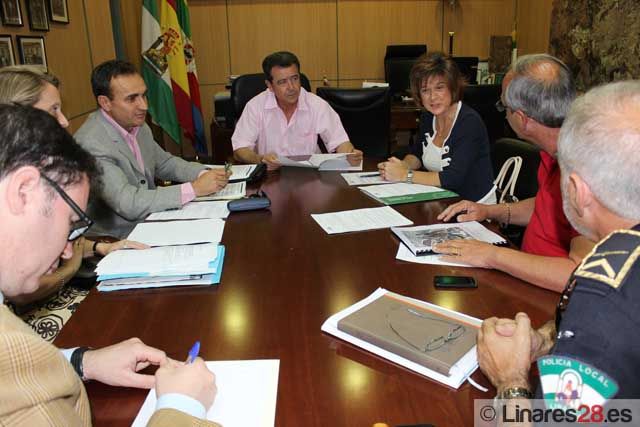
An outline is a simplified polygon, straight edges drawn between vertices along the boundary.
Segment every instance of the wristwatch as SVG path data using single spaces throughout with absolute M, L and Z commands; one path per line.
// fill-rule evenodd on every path
M 406 183 L 411 184 L 413 183 L 413 179 L 414 171 L 411 169 L 409 169 L 407 173 L 406 182 Z
M 83 381 L 87 381 L 87 379 L 84 375 L 83 368 L 83 358 L 85 352 L 92 349 L 89 347 L 80 347 L 73 351 L 70 360 L 70 362 L 77 374 Z
M 531 391 L 525 388 L 521 387 L 511 387 L 505 389 L 495 397 L 500 400 L 525 398 L 528 399 L 533 399 L 534 395 Z

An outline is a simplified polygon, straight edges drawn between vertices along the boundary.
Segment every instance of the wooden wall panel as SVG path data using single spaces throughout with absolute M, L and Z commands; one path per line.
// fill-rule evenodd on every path
M 211 0 L 206 2 L 193 2 L 189 3 L 190 9 L 191 25 L 193 42 L 196 50 L 196 61 L 200 85 L 215 84 L 225 84 L 230 74 L 229 53 L 229 36 L 227 28 L 226 0 Z
M 85 9 L 91 49 L 91 60 L 94 67 L 102 62 L 116 58 L 115 49 L 113 37 L 111 16 L 109 2 L 107 1 L 93 1 L 89 0 L 85 2 Z
M 231 58 L 231 74 L 253 73 L 261 71 L 261 63 L 265 56 L 275 51 L 288 50 L 296 54 L 301 62 L 301 71 L 312 80 L 321 80 L 323 76 L 335 80 L 337 76 L 336 0 L 234 0 L 228 2 L 229 35 Z
M 454 31 L 454 56 L 477 56 L 481 59 L 485 59 L 489 56 L 490 35 L 510 35 L 514 28 L 515 10 L 515 0 L 457 0 L 452 7 L 448 1 L 444 1 L 444 34 L 445 38 L 444 47 L 448 52 L 448 31 Z
M 122 29 L 124 48 L 127 60 L 133 63 L 139 70 L 141 58 L 141 28 L 142 6 L 142 0 L 121 0 L 120 2 Z
M 427 44 L 428 50 L 440 50 L 442 41 L 442 2 L 438 0 L 419 1 L 415 0 L 338 0 L 339 80 L 360 79 L 384 79 L 383 61 L 387 44 Z
M 518 45 L 518 55 L 549 52 L 549 43 L 551 19 L 551 13 L 553 4 L 553 0 L 518 0 L 517 13 Z

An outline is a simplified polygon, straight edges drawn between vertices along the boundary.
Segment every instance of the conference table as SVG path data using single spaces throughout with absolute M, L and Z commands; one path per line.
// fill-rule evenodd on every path
M 328 317 L 371 294 L 378 287 L 440 305 L 481 319 L 493 316 L 512 317 L 519 311 L 527 312 L 536 327 L 552 317 L 558 296 L 497 271 L 456 267 L 420 265 L 395 260 L 399 242 L 388 229 L 328 236 L 309 214 L 382 206 L 354 187 L 349 187 L 339 173 L 287 167 L 269 174 L 262 182 L 250 186 L 249 193 L 261 188 L 271 198 L 271 209 L 230 214 L 222 237 L 226 252 L 221 282 L 218 286 L 125 291 L 99 294 L 94 288 L 65 326 L 54 344 L 60 347 L 83 345 L 102 347 L 135 336 L 150 345 L 165 350 L 169 356 L 183 361 L 195 340 L 201 340 L 201 356 L 206 360 L 280 359 L 280 365 L 275 426 L 307 427 L 316 426 L 370 426 L 379 421 L 391 426 L 424 423 L 440 426 L 473 426 L 473 399 L 494 397 L 495 389 L 483 394 L 466 382 L 457 391 L 323 333 L 319 328 Z M 147 394 L 146 390 L 116 388 L 90 381 L 87 386 L 95 426 L 123 426 L 131 424 Z M 400 205 L 393 207 L 418 225 L 437 222 L 436 216 L 451 200 Z M 479 288 L 464 290 L 434 290 L 433 275 L 473 275 Z M 471 376 L 477 383 L 491 386 L 479 369 Z M 373 170 L 375 162 L 366 158 L 364 170 Z

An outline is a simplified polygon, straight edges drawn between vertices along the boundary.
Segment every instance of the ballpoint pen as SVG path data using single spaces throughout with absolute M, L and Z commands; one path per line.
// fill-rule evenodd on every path
M 198 356 L 200 348 L 200 342 L 196 341 L 193 346 L 188 352 L 188 356 L 185 362 L 187 364 L 193 363 L 193 362 Z
M 380 173 L 378 172 L 374 173 L 366 174 L 361 174 L 360 177 L 371 177 L 380 176 Z

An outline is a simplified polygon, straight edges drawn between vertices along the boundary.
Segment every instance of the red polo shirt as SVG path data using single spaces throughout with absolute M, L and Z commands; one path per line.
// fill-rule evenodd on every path
M 571 240 L 578 235 L 564 215 L 562 204 L 561 189 L 561 177 L 559 165 L 554 157 L 541 150 L 541 162 L 539 166 L 537 179 L 539 188 L 535 198 L 535 205 L 533 213 L 523 238 L 522 250 L 528 253 L 545 256 L 568 257 Z

